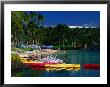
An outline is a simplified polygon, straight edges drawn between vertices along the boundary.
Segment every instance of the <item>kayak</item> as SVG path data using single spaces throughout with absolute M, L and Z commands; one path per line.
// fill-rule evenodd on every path
M 45 68 L 45 65 L 48 64 L 57 64 L 55 63 L 50 63 L 38 62 L 24 62 L 25 65 L 32 67 L 36 67 Z
M 100 68 L 100 64 L 83 64 L 83 68 L 86 69 L 94 69 L 99 70 Z

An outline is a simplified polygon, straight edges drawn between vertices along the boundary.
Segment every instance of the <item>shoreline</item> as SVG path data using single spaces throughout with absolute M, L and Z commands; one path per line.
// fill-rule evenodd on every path
M 59 52 L 59 50 L 47 49 L 46 49 L 45 53 L 44 51 L 42 52 L 43 51 L 36 52 L 32 52 L 32 54 L 42 54 L 40 55 L 45 54 L 51 54 Z

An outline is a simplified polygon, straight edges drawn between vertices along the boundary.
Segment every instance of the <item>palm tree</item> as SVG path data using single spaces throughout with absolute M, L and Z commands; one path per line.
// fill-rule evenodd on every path
M 36 24 L 41 25 L 42 25 L 44 20 L 44 19 L 43 15 L 39 14 L 38 13 L 37 20 L 38 18 L 38 23 Z

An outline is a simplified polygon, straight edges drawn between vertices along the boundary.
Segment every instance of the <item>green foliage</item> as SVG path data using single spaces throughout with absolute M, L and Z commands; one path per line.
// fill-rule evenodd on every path
M 74 48 L 71 46 L 53 46 L 52 49 L 56 49 L 56 50 L 60 48 L 62 50 L 67 50 L 68 49 L 69 50 Z
M 23 69 L 25 66 L 20 60 L 20 56 L 19 56 L 15 54 L 11 54 L 11 69 L 12 75 L 15 71 L 16 72 Z
M 16 52 L 14 51 L 20 52 L 21 52 L 21 53 L 25 51 L 24 49 L 20 49 L 15 47 L 11 47 L 11 51 L 12 51 Z
M 19 46 L 21 44 L 28 44 L 39 43 L 39 38 L 40 37 L 36 36 L 39 32 L 38 33 L 38 28 L 42 26 L 44 18 L 43 17 L 41 14 L 38 14 L 34 12 L 28 13 L 24 11 L 12 11 L 11 14 L 11 37 L 12 35 L 11 39 L 14 44 L 14 46 Z M 36 38 L 38 39 L 35 39 Z
M 12 46 L 11 51 L 16 51 L 16 49 L 17 48 L 13 47 Z
M 20 48 L 21 50 L 28 51 L 32 51 L 34 49 L 32 48 Z

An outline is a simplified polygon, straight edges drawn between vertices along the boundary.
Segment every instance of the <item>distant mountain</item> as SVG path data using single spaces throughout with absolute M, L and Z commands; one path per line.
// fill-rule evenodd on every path
M 89 27 L 92 28 L 96 28 L 98 27 L 94 27 L 86 26 L 69 26 L 69 28 L 84 28 L 82 27 L 89 28 Z
M 74 26 L 67 26 L 70 28 L 84 28 L 82 27 L 87 28 L 99 28 L 97 27 L 91 26 L 93 27 L 89 26 L 76 26 L 72 25 Z M 57 26 L 55 25 L 51 25 L 49 26 L 44 26 L 47 27 L 53 27 L 53 28 Z

